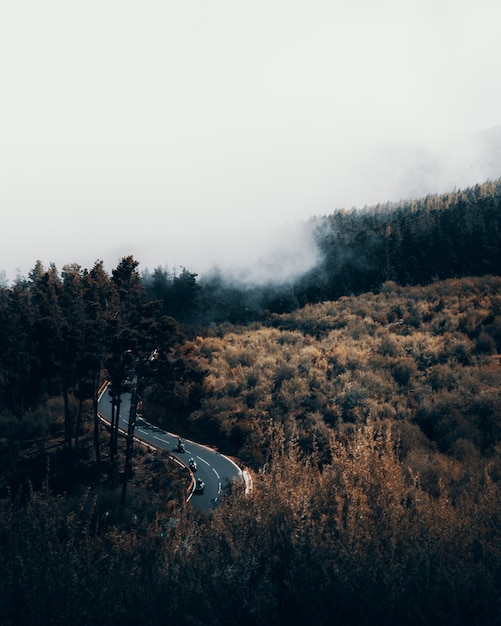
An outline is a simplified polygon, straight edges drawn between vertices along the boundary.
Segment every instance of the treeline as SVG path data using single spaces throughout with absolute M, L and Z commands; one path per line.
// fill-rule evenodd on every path
M 497 274 L 501 273 L 501 178 L 460 191 L 413 200 L 349 210 L 339 210 L 328 216 L 313 218 L 307 227 L 313 231 L 320 252 L 318 265 L 297 279 L 286 282 L 274 281 L 252 286 L 228 279 L 218 270 L 201 277 L 186 268 L 174 272 L 160 266 L 136 276 L 145 302 L 157 302 L 161 313 L 193 327 L 225 322 L 246 323 L 262 320 L 267 314 L 289 312 L 308 304 L 379 289 L 387 281 L 394 281 L 401 285 L 424 284 L 433 280 L 476 275 Z M 37 263 L 27 279 L 18 278 L 15 283 L 16 290 L 33 282 L 44 269 Z M 71 263 L 62 270 L 60 279 L 74 271 L 91 274 Z M 58 277 L 58 268 L 52 267 L 48 270 L 53 278 Z
M 386 281 L 391 280 L 403 285 L 424 284 L 432 280 L 501 273 L 501 178 L 460 191 L 438 195 L 431 195 L 419 200 L 390 203 L 360 210 L 339 211 L 318 222 L 318 242 L 324 254 L 321 265 L 299 281 L 296 287 L 298 299 L 301 303 L 334 299 L 343 295 L 357 294 L 377 289 Z
M 326 217 L 312 219 L 307 229 L 313 229 L 320 254 L 320 264 L 296 280 L 282 283 L 274 281 L 256 286 L 239 284 L 216 272 L 197 281 L 197 276 L 185 269 L 178 275 L 159 268 L 143 276 L 149 298 L 164 300 L 167 314 L 187 323 L 207 325 L 214 322 L 246 323 L 261 320 L 268 312 L 279 313 L 289 312 L 307 304 L 379 289 L 382 284 L 390 280 L 402 285 L 424 284 L 433 280 L 476 275 L 497 274 L 501 273 L 501 179 L 456 192 L 429 196 L 422 199 L 349 210 L 339 210 Z

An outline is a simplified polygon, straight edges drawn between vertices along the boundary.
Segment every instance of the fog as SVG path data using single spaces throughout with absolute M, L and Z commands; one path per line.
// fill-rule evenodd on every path
M 109 272 L 123 256 L 131 254 L 140 262 L 139 269 L 182 266 L 202 274 L 216 267 L 252 282 L 301 273 L 317 261 L 308 231 L 303 241 L 300 225 L 314 215 L 326 215 L 336 210 L 445 192 L 501 176 L 500 159 L 501 89 L 498 35 L 501 7 L 496 0 L 376 0 L 216 2 L 135 2 L 103 0 L 82 5 L 51 0 L 41 3 L 29 0 L 5 7 L 0 29 L 0 59 L 3 97 L 0 101 L 0 200 L 3 237 L 0 266 L 8 279 L 27 274 L 37 260 L 62 268 L 67 262 L 89 267 L 102 258 Z

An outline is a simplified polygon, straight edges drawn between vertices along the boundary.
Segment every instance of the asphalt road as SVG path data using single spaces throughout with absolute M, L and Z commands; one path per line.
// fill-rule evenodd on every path
M 186 448 L 184 452 L 177 452 L 177 442 L 180 435 L 167 432 L 150 424 L 138 415 L 134 432 L 135 438 L 155 448 L 167 451 L 171 456 L 183 465 L 188 466 L 189 458 L 194 458 L 197 464 L 197 470 L 193 473 L 194 479 L 201 478 L 205 483 L 205 490 L 203 494 L 191 492 L 188 498 L 196 509 L 207 511 L 213 508 L 224 494 L 228 492 L 228 488 L 233 480 L 245 480 L 245 475 L 242 471 L 231 459 L 204 445 L 182 438 Z M 119 429 L 127 433 L 130 405 L 130 394 L 124 393 L 121 397 Z M 106 389 L 99 398 L 99 412 L 105 421 L 111 422 L 111 396 Z

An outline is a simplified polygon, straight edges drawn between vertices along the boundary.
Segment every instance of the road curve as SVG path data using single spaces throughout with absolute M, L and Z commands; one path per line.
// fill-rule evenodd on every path
M 246 474 L 231 459 L 204 445 L 183 438 L 185 449 L 184 453 L 177 452 L 177 443 L 179 435 L 170 433 L 148 423 L 143 417 L 137 416 L 134 435 L 136 439 L 153 448 L 167 451 L 172 458 L 188 468 L 189 458 L 194 458 L 197 463 L 197 470 L 193 473 L 194 479 L 201 478 L 205 483 L 205 490 L 203 494 L 194 493 L 193 487 L 187 498 L 197 510 L 208 511 L 216 506 L 222 495 L 226 494 L 231 483 L 235 480 L 246 480 Z M 111 423 L 111 396 L 105 386 L 100 393 L 98 404 L 98 410 L 102 420 Z M 131 396 L 125 392 L 121 397 L 119 427 L 121 431 L 127 433 Z

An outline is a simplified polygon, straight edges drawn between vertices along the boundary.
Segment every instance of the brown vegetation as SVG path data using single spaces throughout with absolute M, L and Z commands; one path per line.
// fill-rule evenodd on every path
M 151 506 L 134 506 L 133 492 L 128 515 L 121 514 L 115 497 L 88 489 L 71 495 L 53 495 L 48 489 L 0 501 L 0 620 L 2 624 L 99 624 L 105 619 L 118 623 L 215 625 L 232 624 L 346 624 L 475 625 L 499 624 L 501 576 L 501 369 L 494 358 L 501 350 L 501 278 L 489 277 L 437 282 L 426 287 L 401 287 L 389 282 L 379 292 L 311 305 L 292 313 L 270 316 L 266 324 L 216 327 L 170 352 L 171 363 L 183 356 L 188 366 L 167 393 L 179 396 L 171 418 L 165 409 L 161 420 L 181 420 L 182 407 L 191 407 L 196 396 L 201 404 L 184 416 L 186 428 L 197 428 L 224 451 L 234 452 L 255 471 L 254 489 L 249 496 L 238 489 L 208 516 L 196 513 L 176 499 L 167 508 L 159 497 Z M 158 379 L 143 400 L 144 415 L 158 414 L 162 404 Z M 138 471 L 136 487 L 151 486 Z
M 305 458 L 295 442 L 287 441 L 282 428 L 270 427 L 267 432 L 269 447 L 267 461 L 256 478 L 250 496 L 237 489 L 211 516 L 197 516 L 188 508 L 175 509 L 168 518 L 160 513 L 148 520 L 140 514 L 124 525 L 119 518 L 109 519 L 110 502 L 87 491 L 79 500 L 55 496 L 46 490 L 31 495 L 27 503 L 2 501 L 0 512 L 2 590 L 0 605 L 2 624 L 100 624 L 105 617 L 115 623 L 164 624 L 304 624 L 313 620 L 320 624 L 493 624 L 498 615 L 499 561 L 500 488 L 487 471 L 480 477 L 467 477 L 458 492 L 443 484 L 434 496 L 424 489 L 418 476 L 402 463 L 390 429 L 377 430 L 372 425 L 356 428 L 349 438 L 331 435 L 327 444 L 332 463 L 322 465 L 317 452 Z
M 369 420 L 377 427 L 390 424 L 404 461 L 424 473 L 430 488 L 447 477 L 434 473 L 433 466 L 456 463 L 466 475 L 482 473 L 484 464 L 488 461 L 498 474 L 501 470 L 498 459 L 501 440 L 501 404 L 499 400 L 501 373 L 493 358 L 501 347 L 501 278 L 488 277 L 480 279 L 449 280 L 424 287 L 402 288 L 393 283 L 385 284 L 381 292 L 308 306 L 292 313 L 272 316 L 267 325 L 226 327 L 224 332 L 197 338 L 184 347 L 204 374 L 201 408 L 188 417 L 187 425 L 194 422 L 212 433 L 217 424 L 219 442 L 256 469 L 262 465 L 266 451 L 266 429 L 270 421 L 283 426 L 287 438 L 296 437 L 306 453 L 317 447 L 329 462 L 328 441 L 332 432 L 349 433 Z M 430 458 L 422 468 L 424 458 Z

